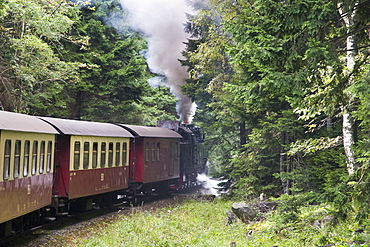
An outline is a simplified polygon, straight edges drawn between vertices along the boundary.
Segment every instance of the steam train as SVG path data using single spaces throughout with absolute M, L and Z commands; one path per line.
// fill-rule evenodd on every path
M 128 201 L 134 203 L 140 196 L 153 193 L 159 193 L 173 189 L 180 189 L 196 185 L 196 174 L 205 172 L 207 157 L 203 146 L 204 138 L 199 128 L 192 125 L 181 124 L 177 121 L 160 121 L 156 127 L 140 126 L 32 116 L 4 111 L 0 112 L 0 238 L 31 228 L 42 223 L 43 219 L 60 217 L 75 209 L 88 210 L 96 206 L 101 206 Z

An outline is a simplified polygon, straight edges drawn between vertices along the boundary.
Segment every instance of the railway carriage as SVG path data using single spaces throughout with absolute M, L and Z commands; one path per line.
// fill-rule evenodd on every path
M 130 157 L 131 157 L 130 166 L 131 173 L 130 176 L 130 180 L 136 194 L 141 193 L 149 193 L 153 191 L 166 190 L 173 184 L 177 182 L 180 175 L 180 147 L 179 145 L 181 137 L 179 134 L 169 129 L 157 127 L 150 127 L 130 125 L 118 124 L 122 127 L 129 131 L 135 138 L 132 139 Z
M 52 127 L 43 121 L 34 117 L 22 114 L 0 111 L 0 199 L 0 235 L 5 236 L 23 229 L 38 223 L 40 214 L 39 210 L 51 203 L 53 178 L 54 146 L 55 136 L 58 132 Z M 25 215 L 25 217 L 16 218 Z
M 58 215 L 68 214 L 69 207 L 77 205 L 77 208 L 88 210 L 92 208 L 93 203 L 103 204 L 110 202 L 129 187 L 129 157 L 130 139 L 132 136 L 128 131 L 114 124 L 43 117 L 40 118 L 55 127 L 61 134 L 57 135 L 56 146 L 56 159 L 55 178 L 53 190 L 53 207 Z M 115 193 L 106 195 L 109 192 Z

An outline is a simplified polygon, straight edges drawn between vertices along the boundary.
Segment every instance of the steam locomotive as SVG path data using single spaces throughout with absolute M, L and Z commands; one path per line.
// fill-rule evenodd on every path
M 116 203 L 129 202 L 135 203 L 139 197 L 148 194 L 165 192 L 171 189 L 180 189 L 196 185 L 196 174 L 206 172 L 207 155 L 203 146 L 204 137 L 200 129 L 192 125 L 182 124 L 177 121 L 160 121 L 156 127 L 140 126 L 32 116 L 4 111 L 0 111 L 0 209 L 0 239 L 43 223 L 44 219 L 68 215 L 71 210 L 88 210 L 96 206 L 100 207 Z

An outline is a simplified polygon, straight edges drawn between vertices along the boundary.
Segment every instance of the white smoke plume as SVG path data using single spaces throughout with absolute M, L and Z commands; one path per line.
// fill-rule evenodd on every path
M 203 189 L 201 191 L 202 194 L 209 194 L 216 195 L 216 196 L 220 195 L 220 190 L 223 188 L 218 185 L 219 183 L 224 182 L 216 179 L 210 178 L 208 175 L 204 174 L 198 174 L 197 177 L 197 181 L 201 183 Z
M 177 109 L 181 122 L 190 123 L 195 112 L 196 105 L 186 96 L 182 94 L 180 86 L 185 84 L 185 80 L 188 76 L 186 69 L 178 60 L 183 58 L 181 53 L 185 48 L 185 43 L 190 35 L 184 32 L 184 23 L 186 23 L 186 13 L 193 13 L 192 8 L 185 3 L 185 0 L 121 0 L 122 6 L 127 9 L 130 15 L 129 22 L 134 29 L 144 34 L 147 39 L 148 45 L 148 50 L 145 56 L 149 67 L 152 72 L 166 77 L 166 83 L 170 86 L 172 94 L 176 96 L 178 100 Z

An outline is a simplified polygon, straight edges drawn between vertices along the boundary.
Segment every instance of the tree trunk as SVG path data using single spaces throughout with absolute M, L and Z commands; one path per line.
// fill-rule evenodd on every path
M 355 167 L 355 161 L 353 149 L 354 143 L 355 145 L 354 138 L 354 122 L 352 117 L 350 113 L 343 113 L 342 119 L 343 119 L 342 131 L 343 133 L 343 142 L 346 158 L 347 168 L 348 172 L 350 175 L 354 173 Z
M 240 128 L 240 145 L 243 149 L 243 145 L 246 144 L 247 137 L 246 136 L 246 128 L 245 124 L 246 125 L 245 121 L 243 121 L 239 124 Z
M 349 175 L 353 174 L 355 170 L 355 159 L 353 150 L 355 142 L 354 122 L 352 118 L 352 106 L 354 101 L 353 96 L 350 92 L 347 92 L 347 102 L 342 107 L 342 116 L 343 122 L 342 126 L 343 140 L 343 144 L 345 152 L 347 168 Z M 351 34 L 352 27 L 354 26 L 354 20 L 356 9 L 357 3 L 352 6 L 345 6 L 342 2 L 338 7 L 340 13 L 345 23 L 347 30 L 347 34 L 348 34 L 346 42 L 347 51 L 346 58 L 346 64 L 348 81 L 348 85 L 351 85 L 353 82 L 353 73 L 355 62 L 355 57 L 357 53 L 357 46 L 354 34 Z

